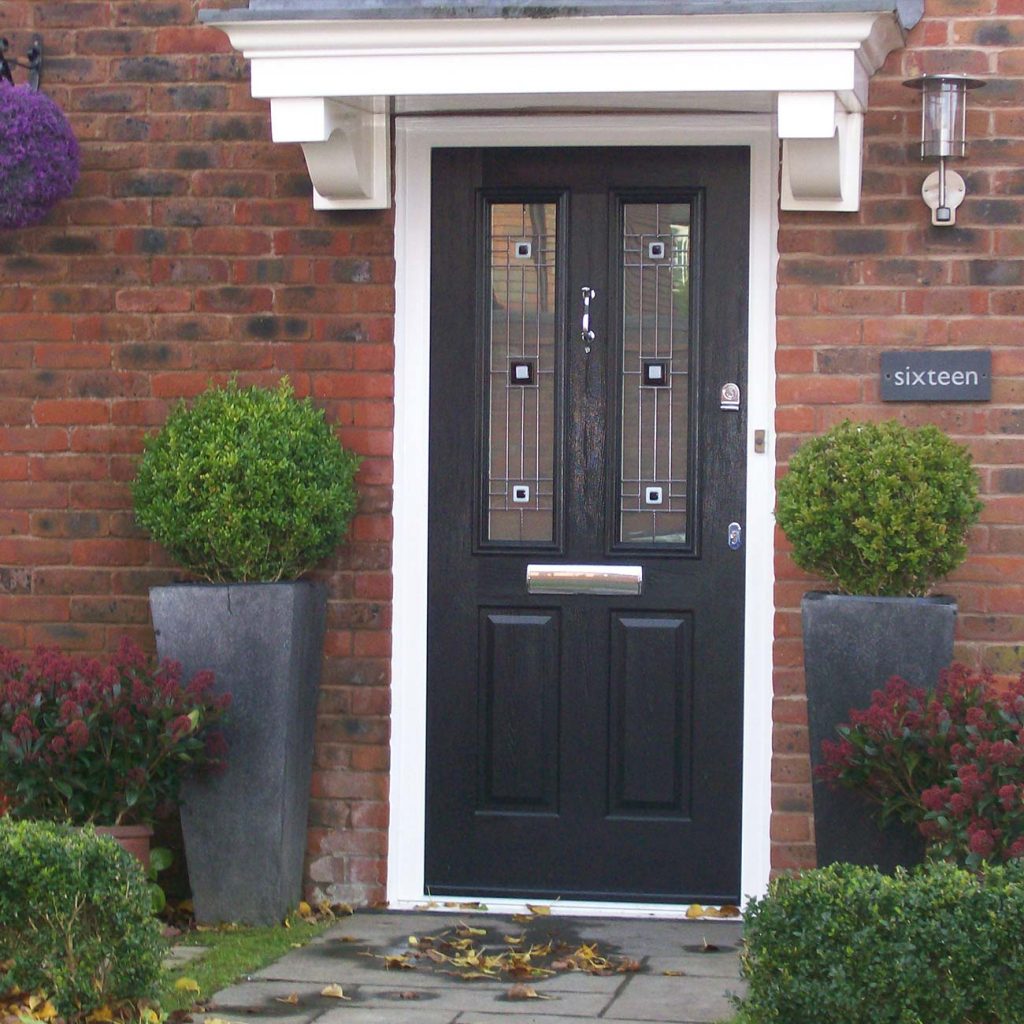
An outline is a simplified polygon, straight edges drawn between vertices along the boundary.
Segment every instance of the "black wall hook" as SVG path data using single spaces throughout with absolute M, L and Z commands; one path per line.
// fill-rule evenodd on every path
M 0 79 L 5 80 L 13 85 L 12 65 L 28 70 L 28 86 L 34 91 L 38 91 L 41 83 L 43 59 L 43 41 L 39 35 L 33 37 L 32 43 L 26 55 L 26 61 L 6 57 L 6 53 L 10 45 L 6 38 L 0 38 Z

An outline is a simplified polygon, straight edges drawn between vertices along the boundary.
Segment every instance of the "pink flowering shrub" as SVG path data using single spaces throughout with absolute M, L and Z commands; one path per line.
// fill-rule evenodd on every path
M 932 695 L 895 677 L 884 689 L 874 691 L 869 708 L 850 710 L 850 723 L 839 726 L 840 740 L 823 742 L 824 763 L 817 769 L 817 775 L 833 784 L 858 790 L 879 804 L 882 821 L 895 818 L 916 826 L 925 837 L 931 854 L 974 868 L 986 861 L 1003 861 L 1024 856 L 1024 676 L 1006 688 L 996 687 L 989 673 L 974 674 L 961 665 L 946 671 Z
M 183 686 L 180 665 L 166 661 L 154 670 L 141 650 L 125 637 L 110 660 L 68 656 L 55 649 L 39 649 L 28 663 L 0 648 L 0 787 L 13 818 L 102 825 L 149 824 L 176 804 L 182 775 L 189 769 L 219 766 L 227 747 L 218 728 L 231 698 L 212 693 L 213 673 L 201 672 Z

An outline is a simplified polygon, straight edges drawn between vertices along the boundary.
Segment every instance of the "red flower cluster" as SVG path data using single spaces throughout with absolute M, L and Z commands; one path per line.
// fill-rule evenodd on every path
M 989 673 L 974 674 L 962 666 L 952 666 L 931 696 L 899 679 L 892 679 L 884 689 L 873 692 L 870 708 L 850 711 L 850 724 L 839 726 L 840 741 L 823 744 L 825 763 L 817 770 L 820 778 L 864 793 L 880 804 L 882 821 L 894 817 L 917 826 L 928 841 L 930 852 L 975 868 L 984 861 L 1000 861 L 1024 856 L 1024 675 L 1006 689 L 996 687 Z
M 28 663 L 0 648 L 0 787 L 13 817 L 102 824 L 150 823 L 177 800 L 182 774 L 192 768 L 217 767 L 222 760 L 226 744 L 218 730 L 231 697 L 213 693 L 213 673 L 201 672 L 183 686 L 180 666 L 167 661 L 153 670 L 143 652 L 126 638 L 109 661 L 67 656 L 54 649 L 40 649 Z

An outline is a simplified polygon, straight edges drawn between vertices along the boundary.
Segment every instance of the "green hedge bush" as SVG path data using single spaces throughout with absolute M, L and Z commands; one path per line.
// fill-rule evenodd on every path
M 966 557 L 966 535 L 983 508 L 978 498 L 978 480 L 969 452 L 933 426 L 909 428 L 895 421 L 874 424 L 845 421 L 802 445 L 791 458 L 788 472 L 778 483 L 777 521 L 793 546 L 793 559 L 799 567 L 823 577 L 842 593 L 879 596 L 924 595 L 936 581 L 956 568 Z
M 0 818 L 0 994 L 15 989 L 45 992 L 62 1018 L 77 1019 L 106 1004 L 151 998 L 156 994 L 165 947 L 159 923 L 152 914 L 150 893 L 140 864 L 109 838 L 98 836 L 89 828 L 79 830 L 63 825 Z
M 1024 1016 L 1024 868 L 1019 862 L 991 868 L 979 875 L 944 862 L 931 862 L 909 871 L 899 870 L 890 877 L 870 868 L 839 864 L 774 881 L 766 898 L 752 901 L 745 915 L 744 973 L 749 985 L 747 997 L 739 1001 L 737 1024 L 1022 1024 Z
M 179 403 L 159 432 L 148 439 L 133 487 L 136 520 L 187 570 L 211 582 L 267 582 L 295 579 L 330 554 L 346 531 L 356 507 L 355 475 L 361 459 L 342 447 L 323 414 L 309 399 L 297 400 L 286 378 L 275 389 L 239 388 L 235 382 L 202 393 L 190 407 Z

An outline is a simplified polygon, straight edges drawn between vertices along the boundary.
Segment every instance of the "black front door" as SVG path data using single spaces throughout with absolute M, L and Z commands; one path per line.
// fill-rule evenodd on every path
M 746 294 L 748 249 L 748 150 L 733 148 L 452 149 L 434 151 L 432 202 L 426 880 L 428 893 L 603 900 L 736 902 L 740 894 L 744 583 Z

